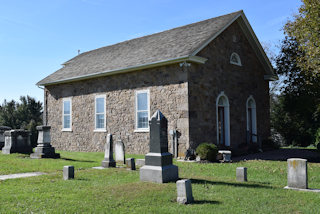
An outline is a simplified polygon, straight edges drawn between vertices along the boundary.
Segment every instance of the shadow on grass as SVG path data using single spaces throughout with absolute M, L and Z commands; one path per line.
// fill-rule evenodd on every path
M 309 163 L 310 162 L 315 163 L 320 163 L 320 154 L 317 150 L 313 149 L 309 149 L 305 148 L 306 149 L 298 148 L 283 148 L 275 150 L 259 153 L 250 154 L 241 156 L 236 156 L 232 158 L 233 163 L 245 160 L 258 160 L 279 161 L 287 161 L 287 159 L 292 158 L 298 158 L 307 159 Z
M 85 162 L 92 163 L 96 161 L 81 160 L 72 159 L 68 158 L 61 158 L 59 159 L 68 161 L 81 162 Z
M 218 185 L 224 185 L 238 187 L 256 188 L 264 188 L 268 189 L 272 188 L 272 187 L 264 185 L 258 184 L 239 183 L 235 182 L 228 182 L 212 181 L 197 179 L 190 179 L 192 184 L 201 184 Z
M 218 201 L 208 200 L 194 200 L 196 201 L 192 202 L 192 204 L 220 204 L 222 203 Z

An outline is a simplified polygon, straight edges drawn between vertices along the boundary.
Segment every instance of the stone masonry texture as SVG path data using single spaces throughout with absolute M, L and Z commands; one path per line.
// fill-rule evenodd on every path
M 170 65 L 92 79 L 48 86 L 45 87 L 45 110 L 44 117 L 46 124 L 51 126 L 52 145 L 58 150 L 81 151 L 104 151 L 105 136 L 109 133 L 113 133 L 115 141 L 120 137 L 125 146 L 126 153 L 146 154 L 149 150 L 149 132 L 135 132 L 135 93 L 140 90 L 149 90 L 150 98 L 150 117 L 158 108 L 168 118 L 168 130 L 176 129 L 179 133 L 178 146 L 179 156 L 183 156 L 185 151 L 190 147 L 194 148 L 202 142 L 217 143 L 216 122 L 216 99 L 223 90 L 229 100 L 230 106 L 230 146 L 233 151 L 237 150 L 239 145 L 246 142 L 246 101 L 251 94 L 256 101 L 257 127 L 257 133 L 262 141 L 270 135 L 269 112 L 269 90 L 268 81 L 264 80 L 265 73 L 261 64 L 254 52 L 246 37 L 242 32 L 238 23 L 235 22 L 230 26 L 197 55 L 209 59 L 204 65 L 193 64 L 189 67 L 180 67 L 178 63 Z M 95 114 L 95 95 L 106 95 L 106 132 L 94 132 Z M 72 97 L 72 132 L 62 131 L 62 99 Z M 230 64 L 230 56 L 234 51 L 241 57 L 242 67 Z M 169 139 L 169 153 L 171 149 L 171 143 Z

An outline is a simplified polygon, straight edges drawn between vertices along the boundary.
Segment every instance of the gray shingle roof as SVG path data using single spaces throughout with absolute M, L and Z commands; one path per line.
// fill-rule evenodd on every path
M 126 41 L 86 52 L 79 55 L 64 63 L 64 67 L 58 70 L 37 83 L 37 85 L 44 85 L 61 82 L 65 80 L 69 80 L 76 79 L 82 76 L 90 77 L 100 73 L 104 73 L 116 70 L 163 61 L 186 56 L 190 56 L 193 52 L 213 35 L 217 33 L 233 19 L 243 11 L 238 11 L 233 13 L 195 23 L 176 28 L 146 36 Z

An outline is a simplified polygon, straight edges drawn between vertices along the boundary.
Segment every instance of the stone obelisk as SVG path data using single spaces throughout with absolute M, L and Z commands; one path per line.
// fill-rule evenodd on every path
M 168 152 L 168 140 L 167 125 L 168 121 L 158 109 L 151 118 L 149 122 L 150 132 L 150 138 L 149 153 L 146 154 L 145 159 L 145 165 L 140 168 L 140 181 L 146 181 L 159 183 L 163 183 L 178 180 L 178 167 L 172 164 L 172 154 Z
M 107 140 L 105 146 L 105 152 L 104 161 L 103 159 L 101 166 L 102 164 L 102 167 L 106 168 L 111 167 L 115 167 L 116 165 L 116 163 L 113 158 L 113 143 L 112 134 L 108 134 L 107 136 Z

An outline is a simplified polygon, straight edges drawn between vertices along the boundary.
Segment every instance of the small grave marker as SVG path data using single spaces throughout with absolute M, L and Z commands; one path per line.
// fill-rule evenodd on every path
M 236 180 L 239 182 L 246 182 L 247 180 L 247 168 L 245 167 L 237 167 L 236 170 Z
M 74 179 L 74 166 L 64 166 L 63 169 L 63 179 L 65 180 Z
M 193 202 L 194 200 L 192 193 L 192 191 L 191 180 L 187 179 L 182 179 L 184 180 L 179 180 L 176 182 L 177 188 L 177 202 L 181 204 L 188 204 Z
M 132 170 L 136 170 L 135 163 L 135 159 L 133 158 L 127 158 L 126 161 L 127 168 L 131 169 Z

